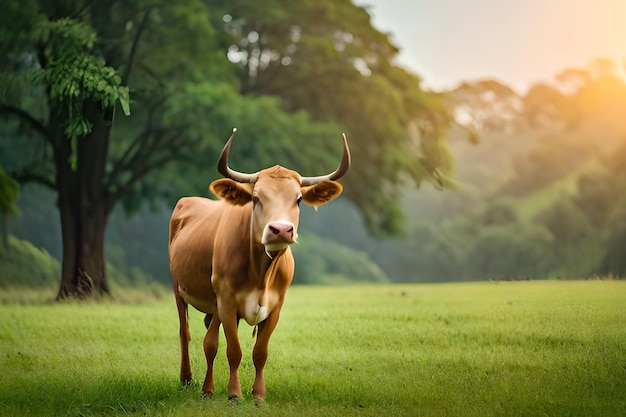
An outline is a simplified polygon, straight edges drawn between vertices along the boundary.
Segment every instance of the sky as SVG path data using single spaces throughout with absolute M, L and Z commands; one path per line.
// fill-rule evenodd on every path
M 626 0 L 355 0 L 357 4 L 368 7 L 374 26 L 381 32 L 390 33 L 393 43 L 401 49 L 396 63 L 411 70 L 422 78 L 425 87 L 437 90 L 452 88 L 462 82 L 486 78 L 495 78 L 523 93 L 535 82 L 547 81 L 566 68 L 584 67 L 597 58 L 604 57 L 611 58 L 622 67 L 626 61 Z

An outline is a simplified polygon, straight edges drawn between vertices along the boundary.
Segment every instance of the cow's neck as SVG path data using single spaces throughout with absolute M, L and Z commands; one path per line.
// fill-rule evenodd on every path
M 278 265 L 279 258 L 285 253 L 286 249 L 268 253 L 262 243 L 254 240 L 254 213 L 251 209 L 250 216 L 250 273 L 254 278 L 259 289 L 263 290 L 270 286 L 276 273 L 272 272 Z
M 286 251 L 286 249 L 269 253 L 267 253 L 263 244 L 251 242 L 250 255 L 251 262 L 250 264 L 251 272 L 254 277 L 259 289 L 264 289 L 271 285 L 276 274 L 275 268 L 277 268 L 279 260 Z

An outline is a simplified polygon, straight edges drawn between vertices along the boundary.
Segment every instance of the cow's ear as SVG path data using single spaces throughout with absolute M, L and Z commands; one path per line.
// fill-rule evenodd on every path
M 253 188 L 253 184 L 245 183 L 240 183 L 230 179 L 219 179 L 212 182 L 209 187 L 210 191 L 221 200 L 233 205 L 243 205 L 251 201 Z
M 302 196 L 305 203 L 316 208 L 334 199 L 340 195 L 343 189 L 340 183 L 332 181 L 323 181 L 314 185 L 302 187 Z

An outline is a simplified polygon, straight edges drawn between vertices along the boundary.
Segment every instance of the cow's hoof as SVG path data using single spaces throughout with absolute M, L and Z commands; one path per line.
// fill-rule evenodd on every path
M 233 406 L 237 406 L 241 400 L 241 398 L 237 396 L 229 396 L 228 400 L 231 405 Z
M 209 399 L 213 397 L 213 393 L 211 392 L 203 392 L 202 395 L 202 399 Z
M 191 385 L 192 381 L 192 379 L 190 378 L 183 378 L 185 379 L 181 379 L 180 382 L 182 386 L 187 386 Z
M 267 404 L 266 403 L 264 398 L 257 397 L 254 397 L 254 403 L 256 407 L 263 407 Z

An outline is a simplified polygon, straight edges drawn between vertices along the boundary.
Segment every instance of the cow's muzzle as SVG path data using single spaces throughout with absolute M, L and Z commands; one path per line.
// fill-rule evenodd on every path
M 283 249 L 291 244 L 296 243 L 297 235 L 294 224 L 288 221 L 280 220 L 270 222 L 265 226 L 262 239 L 262 243 L 265 247 L 266 251 L 277 251 Z

